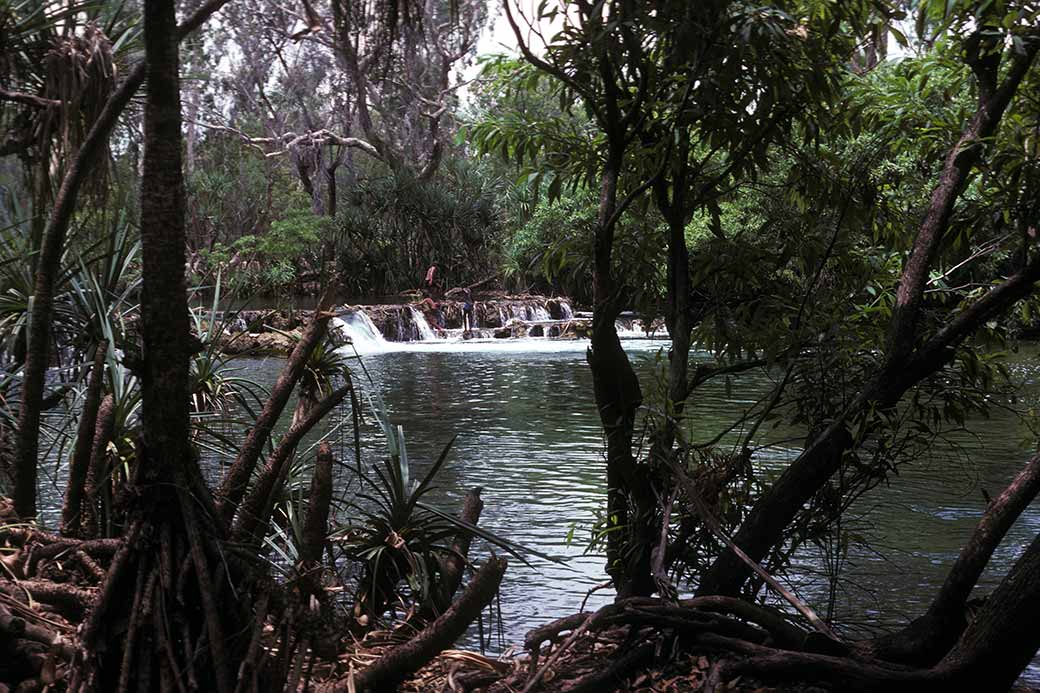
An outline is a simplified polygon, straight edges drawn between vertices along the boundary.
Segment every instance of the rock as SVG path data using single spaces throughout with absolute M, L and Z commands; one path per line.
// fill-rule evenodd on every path
M 528 332 L 528 337 L 544 337 L 544 327 L 541 325 L 532 325 Z
M 257 335 L 257 349 L 259 353 L 286 355 L 291 352 L 299 338 L 301 336 L 299 332 L 295 332 L 288 334 L 284 334 L 276 332 L 265 332 Z
M 474 310 L 477 325 L 483 327 L 495 328 L 503 326 L 500 312 L 497 303 L 482 301 L 476 303 Z
M 560 327 L 558 337 L 564 339 L 579 339 L 589 337 L 591 332 L 591 326 L 590 322 L 581 320 L 574 320 L 565 323 Z
M 568 319 L 570 316 L 569 311 L 565 309 L 562 301 L 554 298 L 547 300 L 545 306 L 553 320 L 559 320 Z
M 244 332 L 221 336 L 221 351 L 229 355 L 256 354 L 287 355 L 294 347 L 300 335 L 298 331 L 287 334 L 275 332 Z
M 512 330 L 508 327 L 496 329 L 493 334 L 494 338 L 499 339 L 507 339 L 512 337 Z

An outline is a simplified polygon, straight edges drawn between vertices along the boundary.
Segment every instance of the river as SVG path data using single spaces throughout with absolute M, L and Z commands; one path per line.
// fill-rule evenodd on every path
M 421 474 L 453 435 L 458 436 L 430 502 L 455 513 L 467 488 L 482 487 L 485 507 L 481 525 L 518 543 L 558 558 L 558 563 L 531 557 L 529 566 L 512 559 L 501 594 L 501 621 L 488 647 L 492 652 L 521 642 L 528 629 L 577 610 L 588 591 L 604 581 L 603 557 L 586 551 L 590 526 L 604 506 L 604 450 L 582 341 L 502 340 L 496 342 L 416 344 L 402 350 L 364 356 L 363 362 L 393 421 L 403 426 L 414 474 Z M 986 505 L 980 488 L 995 496 L 1021 467 L 1028 455 L 1025 431 L 1015 416 L 996 408 L 990 418 L 967 423 L 971 432 L 953 435 L 954 445 L 940 445 L 867 496 L 857 508 L 867 521 L 860 530 L 871 550 L 852 549 L 844 575 L 849 587 L 835 604 L 835 622 L 848 633 L 864 634 L 872 627 L 894 627 L 923 612 Z M 709 439 L 771 386 L 767 375 L 742 375 L 729 389 L 720 381 L 700 387 L 688 411 L 694 440 Z M 1040 510 L 1034 505 L 1018 520 L 992 561 L 981 585 L 991 588 L 1040 529 Z M 653 372 L 663 342 L 625 340 L 626 348 L 645 382 Z M 246 376 L 270 384 L 283 362 L 273 358 L 236 360 Z M 771 445 L 758 454 L 764 473 L 774 472 L 799 451 L 794 443 Z M 369 420 L 362 431 L 365 460 L 374 461 L 386 450 L 377 427 Z M 1036 370 L 1034 357 L 1019 354 L 1011 359 L 1013 375 L 1031 391 Z M 826 611 L 820 584 L 802 584 L 799 592 L 819 610 Z M 333 435 L 341 455 L 351 457 L 351 432 L 344 425 Z M 612 597 L 605 589 L 589 597 L 589 607 L 601 605 Z M 1033 665 L 1024 680 L 1040 684 L 1040 669 Z M 479 646 L 474 634 L 465 645 Z M 344 409 L 333 420 L 349 417 Z

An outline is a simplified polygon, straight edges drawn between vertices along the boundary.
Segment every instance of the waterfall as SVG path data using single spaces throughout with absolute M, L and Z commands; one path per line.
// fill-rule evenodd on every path
M 359 354 L 379 353 L 388 350 L 388 344 L 377 327 L 363 310 L 355 309 L 345 313 L 342 317 L 332 318 L 330 326 L 336 340 L 345 344 L 349 341 Z
M 330 334 L 338 345 L 351 344 L 363 355 L 399 351 L 420 351 L 461 346 L 463 342 L 511 340 L 522 341 L 588 339 L 592 314 L 575 312 L 571 304 L 562 299 L 535 296 L 487 300 L 477 304 L 476 323 L 468 332 L 463 329 L 463 302 L 444 301 L 434 313 L 423 312 L 423 305 L 402 303 L 344 307 L 342 315 L 330 322 Z M 636 314 L 629 312 L 618 317 L 617 325 L 618 335 L 624 339 L 667 339 L 667 332 L 655 322 L 656 333 L 648 336 Z M 435 321 L 441 321 L 440 327 L 432 327 Z
M 416 328 L 419 341 L 429 341 L 437 339 L 435 332 L 429 324 L 424 314 L 414 306 L 408 305 L 413 323 Z
M 527 321 L 548 321 L 552 319 L 548 310 L 543 305 L 528 305 L 525 311 L 526 315 L 525 317 Z

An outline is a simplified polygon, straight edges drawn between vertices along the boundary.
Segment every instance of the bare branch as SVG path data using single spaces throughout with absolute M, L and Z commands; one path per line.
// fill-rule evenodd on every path
M 18 103 L 36 108 L 46 108 L 61 106 L 61 101 L 57 100 L 44 98 L 28 94 L 0 89 L 0 100 Z

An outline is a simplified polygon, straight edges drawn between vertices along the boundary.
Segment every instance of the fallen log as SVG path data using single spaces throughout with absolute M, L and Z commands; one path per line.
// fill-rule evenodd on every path
M 478 617 L 483 608 L 491 602 L 497 592 L 507 566 L 506 559 L 492 556 L 477 573 L 457 601 L 415 637 L 390 651 L 350 680 L 337 682 L 325 691 L 372 691 L 377 693 L 394 690 L 399 684 L 417 671 L 439 653 L 452 645 Z

